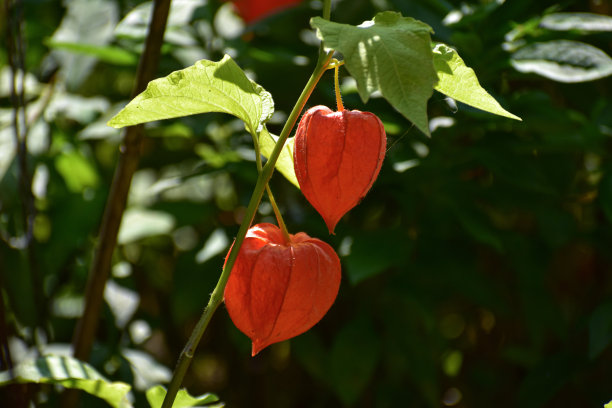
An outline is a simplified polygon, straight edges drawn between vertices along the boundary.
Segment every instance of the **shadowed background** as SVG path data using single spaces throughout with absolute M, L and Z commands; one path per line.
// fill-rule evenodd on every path
M 372 111 L 382 119 L 388 135 L 387 155 L 378 179 L 365 199 L 338 223 L 335 235 L 330 236 L 323 221 L 295 187 L 277 173 L 270 183 L 291 232 L 303 231 L 332 245 L 342 258 L 343 278 L 338 299 L 324 319 L 307 334 L 270 347 L 251 359 L 249 341 L 232 324 L 221 306 L 201 343 L 184 385 L 194 394 L 214 392 L 230 407 L 436 407 L 440 405 L 462 407 L 600 407 L 612 399 L 612 278 L 612 113 L 610 61 L 572 60 L 583 71 L 557 70 L 543 62 L 541 44 L 561 40 L 579 41 L 611 54 L 612 28 L 567 30 L 541 19 L 555 11 L 612 14 L 607 1 L 543 1 L 345 0 L 334 2 L 333 19 L 355 25 L 386 9 L 422 20 L 434 28 L 433 39 L 453 46 L 478 76 L 482 86 L 524 122 L 490 115 L 454 102 L 435 92 L 429 102 L 431 139 L 422 134 L 380 97 L 362 105 L 354 83 L 340 70 L 345 108 Z M 83 295 L 94 244 L 118 153 L 120 132 L 104 125 L 129 99 L 147 27 L 149 2 L 89 0 L 56 1 L 22 0 L 26 101 L 28 105 L 28 169 L 33 181 L 31 201 L 20 189 L 19 161 L 14 149 L 7 46 L 0 49 L 0 278 L 4 303 L 3 341 L 8 341 L 14 361 L 24 357 L 36 342 L 35 327 L 41 327 L 39 341 L 45 350 L 61 353 L 67 349 L 84 302 Z M 133 180 L 90 363 L 108 378 L 135 384 L 136 406 L 146 406 L 142 390 L 167 379 L 215 284 L 257 178 L 252 141 L 239 120 L 219 113 L 148 124 L 139 168 Z M 174 0 L 157 77 L 204 59 L 219 60 L 226 52 L 275 98 L 276 113 L 269 128 L 276 135 L 310 75 L 319 43 L 309 27 L 309 18 L 320 14 L 320 2 L 308 1 L 245 27 L 228 4 L 210 0 Z M 331 71 L 325 75 L 306 106 L 335 104 Z M 23 249 L 25 214 L 35 214 L 30 257 Z M 45 407 L 60 407 L 58 395 L 41 386 Z M 264 201 L 255 222 L 274 222 L 270 205 Z M 553 78 L 525 72 L 526 60 Z M 588 82 L 558 82 L 598 74 L 604 78 Z M 82 406 L 105 406 L 101 401 L 83 395 Z M 11 19 L 0 18 L 3 39 Z

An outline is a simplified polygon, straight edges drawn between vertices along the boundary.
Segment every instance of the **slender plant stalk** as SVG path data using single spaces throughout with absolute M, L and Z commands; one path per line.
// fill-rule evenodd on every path
M 141 143 L 143 138 L 143 126 L 133 126 L 127 128 L 120 151 L 120 155 L 101 223 L 100 234 L 89 273 L 85 297 L 86 303 L 84 312 L 77 325 L 73 340 L 73 354 L 77 359 L 88 360 L 94 340 L 103 299 L 103 291 L 110 272 L 112 256 L 117 240 L 117 235 L 127 200 L 127 196 L 133 175 L 138 167 Z M 147 84 L 154 78 L 160 56 L 164 33 L 166 26 L 171 0 L 155 0 L 144 51 L 140 58 L 136 81 L 133 92 L 134 97 L 145 89 Z
M 291 241 L 289 233 L 281 213 L 271 190 L 271 189 L 268 183 L 266 186 L 266 191 L 269 198 L 270 203 L 272 207 L 279 226 L 283 235 L 285 242 L 288 243 Z M 253 140 L 255 150 L 256 160 L 256 166 L 259 174 L 262 170 L 262 163 L 260 149 L 259 140 L 257 136 L 254 132 L 251 132 Z
M 333 53 L 332 49 L 327 51 L 321 47 L 316 67 L 291 112 L 283 128 L 275 146 L 266 163 L 259 174 L 255 187 L 246 211 L 244 219 L 240 227 L 233 245 L 226 260 L 223 270 L 215 288 L 212 293 L 210 299 L 179 358 L 165 397 L 161 408 L 171 408 L 184 377 L 194 355 L 195 350 L 215 311 L 223 300 L 223 293 L 240 248 L 253 219 L 269 180 L 273 173 L 276 162 L 288 137 L 309 97 L 328 65 Z M 330 0 L 326 0 L 324 10 L 328 9 L 327 18 L 329 18 Z
M 335 65 L 334 68 L 334 80 L 335 90 L 337 109 L 339 112 L 344 110 L 342 99 L 340 92 L 339 81 L 339 77 L 338 73 L 339 69 L 339 65 Z
M 5 13 L 8 19 L 6 24 L 7 54 L 10 70 L 9 88 L 13 112 L 13 126 L 18 172 L 18 184 L 21 208 L 21 218 L 23 234 L 10 245 L 23 251 L 27 265 L 27 269 L 31 277 L 36 325 L 34 340 L 38 349 L 41 348 L 39 330 L 46 332 L 47 310 L 40 270 L 35 250 L 34 233 L 34 220 L 36 216 L 36 211 L 32 189 L 32 177 L 29 166 L 27 150 L 28 140 L 28 128 L 25 95 L 25 45 L 23 35 L 23 17 L 24 7 L 21 0 L 6 0 L 4 4 L 5 8 Z

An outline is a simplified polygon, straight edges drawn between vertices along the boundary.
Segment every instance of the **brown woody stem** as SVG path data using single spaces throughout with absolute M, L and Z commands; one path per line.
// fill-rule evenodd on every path
M 132 177 L 138 167 L 143 130 L 141 125 L 127 127 L 123 140 L 117 165 L 101 223 L 100 234 L 88 277 L 85 298 L 87 300 L 83 314 L 78 323 L 73 337 L 73 356 L 81 360 L 88 361 L 98 323 L 102 304 L 104 288 L 110 272 L 112 256 L 117 240 L 117 235 L 127 200 L 128 193 Z M 140 59 L 136 81 L 133 91 L 133 97 L 144 90 L 148 82 L 152 80 L 158 65 L 171 0 L 155 0 L 144 51 Z

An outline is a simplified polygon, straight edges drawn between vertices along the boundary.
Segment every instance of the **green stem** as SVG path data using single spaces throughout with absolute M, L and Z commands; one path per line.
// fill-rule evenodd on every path
M 266 186 L 266 190 L 276 218 L 279 226 L 283 235 L 285 242 L 288 243 L 291 241 L 290 236 L 283 218 L 281 213 L 275 200 L 270 187 L 268 183 Z M 256 166 L 259 174 L 262 170 L 262 163 L 259 142 L 256 132 L 250 131 L 252 136 L 255 150 L 256 160 Z
M 336 97 L 337 111 L 341 111 L 340 112 L 344 110 L 344 108 L 340 92 L 339 81 L 339 77 L 338 73 L 339 69 L 339 65 L 335 65 L 334 70 L 334 77 L 335 93 Z
M 287 228 L 281 213 L 275 200 L 269 185 L 266 185 L 266 190 L 271 204 L 276 218 L 279 226 L 283 235 L 285 243 L 289 244 L 291 241 L 291 239 Z
M 317 63 L 313 72 L 290 114 L 282 130 L 278 140 L 267 162 L 260 172 L 243 220 L 229 254 L 218 282 L 210 297 L 209 301 L 180 356 L 161 408 L 171 408 L 177 393 L 182 383 L 186 372 L 192 360 L 197 346 L 215 311 L 223 300 L 223 294 L 227 281 L 247 232 L 253 220 L 266 186 L 273 173 L 276 162 L 288 137 L 308 99 L 332 58 L 333 50 L 325 51 L 322 46 Z M 325 10 L 330 10 L 330 0 L 326 0 L 323 14 L 325 18 Z M 330 18 L 328 13 L 326 18 Z

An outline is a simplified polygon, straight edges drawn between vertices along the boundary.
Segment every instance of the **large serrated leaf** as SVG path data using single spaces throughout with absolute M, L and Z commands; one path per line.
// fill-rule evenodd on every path
M 424 133 L 429 135 L 427 115 L 427 101 L 433 93 L 433 87 L 437 81 L 437 75 L 433 65 L 430 35 L 432 29 L 426 24 L 395 12 L 383 12 L 377 14 L 372 21 L 367 21 L 358 26 L 335 23 L 316 17 L 311 20 L 311 25 L 317 29 L 317 34 L 326 47 L 334 49 L 343 54 L 346 67 L 351 75 L 355 78 L 360 96 L 365 103 L 373 92 L 378 91 L 401 113 L 412 122 Z
M 288 138 L 280 154 L 275 166 L 278 171 L 294 185 L 299 189 L 300 187 L 295 174 L 293 158 L 294 142 L 294 138 Z M 269 158 L 279 137 L 269 133 L 265 127 L 264 127 L 259 136 L 260 153 L 267 158 Z
M 12 383 L 29 383 L 54 384 L 69 388 L 79 389 L 104 400 L 115 408 L 131 408 L 132 404 L 127 400 L 127 394 L 131 389 L 130 385 L 120 382 L 110 382 L 89 365 L 79 360 L 66 356 L 47 355 L 34 360 L 25 360 L 14 368 L 14 379 L 6 372 L 0 373 L 0 385 Z
M 219 399 L 216 395 L 208 393 L 195 397 L 191 396 L 186 390 L 183 389 L 178 391 L 175 400 L 173 404 L 173 408 L 187 408 L 207 405 L 208 407 L 212 408 L 213 406 L 207 404 L 217 403 Z M 147 400 L 152 408 L 160 408 L 167 392 L 164 386 L 158 385 L 146 390 L 146 396 Z M 214 407 L 218 407 L 223 406 L 223 404 L 215 404 Z
M 272 97 L 262 87 L 252 82 L 228 55 L 218 62 L 203 60 L 196 62 L 193 66 L 174 72 L 167 76 L 150 82 L 145 90 L 131 101 L 128 105 L 109 121 L 108 125 L 117 128 L 153 121 L 210 112 L 218 112 L 230 114 L 244 121 L 250 132 L 255 133 L 260 127 L 261 123 L 269 118 L 273 109 Z
M 467 66 L 455 50 L 445 44 L 437 43 L 433 50 L 433 60 L 439 79 L 439 81 L 435 87 L 436 90 L 456 100 L 479 109 L 495 114 L 518 120 L 522 120 L 519 117 L 505 110 L 486 90 L 482 88 L 473 70 Z
M 603 78 L 612 74 L 612 59 L 600 49 L 581 42 L 565 40 L 556 40 L 545 42 L 540 42 L 528 45 L 520 49 L 512 55 L 511 63 L 516 70 L 526 73 L 535 73 L 556 81 L 568 83 L 584 82 Z

